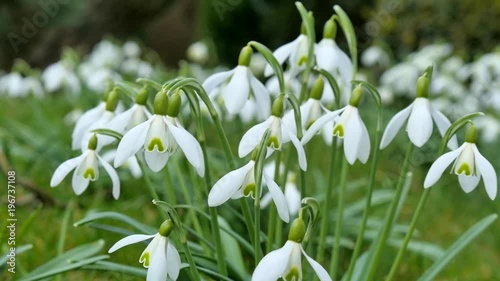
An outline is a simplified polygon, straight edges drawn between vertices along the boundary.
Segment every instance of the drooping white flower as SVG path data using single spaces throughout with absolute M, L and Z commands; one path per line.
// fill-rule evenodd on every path
M 301 196 L 300 192 L 297 187 L 295 181 L 295 175 L 291 172 L 287 177 L 284 189 L 284 195 L 287 203 L 290 216 L 296 216 L 301 208 Z M 265 208 L 271 203 L 272 199 L 272 194 L 269 192 L 262 197 L 261 204 L 261 208 Z M 274 174 L 267 164 L 264 168 L 269 176 Z M 274 165 L 272 167 L 274 170 Z
M 439 157 L 433 164 L 429 170 L 424 182 L 424 188 L 428 188 L 436 183 L 441 177 L 446 168 L 453 162 L 452 173 L 458 175 L 458 179 L 461 187 L 467 193 L 471 192 L 478 184 L 481 178 L 483 179 L 486 191 L 490 199 L 494 200 L 497 193 L 497 176 L 493 167 L 486 158 L 481 155 L 475 143 L 477 138 L 477 132 L 475 126 L 471 125 L 468 129 L 466 136 L 466 140 L 462 146 Z
M 306 34 L 300 34 L 296 39 L 280 47 L 273 52 L 274 57 L 275 57 L 279 64 L 283 64 L 287 60 L 291 70 L 294 75 L 304 69 L 307 61 L 308 53 L 308 49 L 310 40 Z M 270 76 L 274 73 L 271 65 L 267 64 L 263 74 L 267 77 Z
M 218 206 L 230 199 L 238 199 L 244 196 L 260 196 L 263 194 L 255 194 L 255 179 L 254 172 L 256 162 L 252 159 L 250 162 L 242 167 L 230 172 L 217 181 L 210 191 L 208 197 L 208 206 L 213 207 Z M 280 217 L 285 222 L 289 222 L 289 210 L 285 196 L 279 187 L 273 179 L 267 172 L 263 170 L 263 181 L 265 181 Z
M 166 164 L 170 156 L 180 147 L 187 159 L 196 170 L 200 176 L 204 175 L 205 170 L 203 154 L 199 143 L 191 134 L 182 127 L 179 121 L 176 117 L 180 109 L 180 95 L 174 94 L 170 99 L 171 101 L 169 106 L 177 107 L 177 111 L 173 116 L 169 116 L 166 109 L 161 107 L 166 105 L 167 96 L 163 93 L 159 93 L 155 99 L 155 114 L 148 120 L 132 128 L 124 135 L 119 144 L 117 150 L 117 154 L 114 161 L 114 166 L 118 167 L 125 163 L 126 160 L 143 149 L 146 162 L 148 166 L 151 170 L 156 172 L 162 169 Z
M 429 139 L 432 133 L 433 127 L 433 121 L 435 122 L 441 135 L 443 136 L 451 125 L 451 123 L 446 116 L 432 106 L 428 98 L 428 78 L 424 75 L 417 80 L 417 97 L 412 104 L 397 114 L 391 119 L 386 128 L 383 135 L 380 146 L 381 149 L 385 148 L 394 138 L 407 119 L 408 119 L 407 131 L 411 142 L 416 146 L 419 147 L 423 146 Z M 448 143 L 448 147 L 455 150 L 458 146 L 456 137 L 452 137 Z
M 136 98 L 136 103 L 129 109 L 117 115 L 109 122 L 107 126 L 109 129 L 123 134 L 128 131 L 132 128 L 140 124 L 145 122 L 150 119 L 152 115 L 149 111 L 146 106 L 147 97 L 148 93 L 145 89 L 140 92 Z
M 72 179 L 72 186 L 76 195 L 82 194 L 86 189 L 91 181 L 97 180 L 99 176 L 99 172 L 98 168 L 99 164 L 104 168 L 110 177 L 113 184 L 112 193 L 114 198 L 118 199 L 120 192 L 120 182 L 117 174 L 113 167 L 98 155 L 96 151 L 97 145 L 97 137 L 95 136 L 89 141 L 88 150 L 82 150 L 82 155 L 68 160 L 62 163 L 55 171 L 51 179 L 50 186 L 54 187 L 60 184 L 63 179 L 73 170 L 75 170 Z
M 17 72 L 12 72 L 8 74 L 7 74 L 0 79 L 0 92 L 2 92 L 9 96 L 14 97 L 19 97 L 24 96 L 27 94 L 25 90 L 25 87 L 23 83 L 24 80 L 21 74 Z
M 129 171 L 133 178 L 141 178 L 143 174 L 141 168 L 139 164 L 136 156 L 133 156 L 128 159 L 124 165 Z M 112 149 L 104 153 L 101 157 L 106 161 L 111 164 L 112 164 L 116 156 L 116 149 Z
M 42 79 L 46 90 L 49 92 L 54 92 L 63 89 L 67 89 L 71 94 L 76 95 L 80 94 L 81 88 L 79 79 L 76 74 L 71 68 L 66 65 L 64 61 L 60 61 L 55 63 L 48 66 L 44 71 L 42 75 Z
M 347 160 L 351 165 L 358 159 L 361 163 L 366 163 L 369 157 L 371 147 L 369 135 L 365 125 L 359 114 L 358 106 L 362 91 L 360 87 L 357 87 L 353 92 L 350 103 L 345 107 L 335 111 L 330 112 L 317 119 L 309 128 L 305 133 L 302 139 L 302 144 L 306 144 L 317 132 L 330 122 L 330 124 L 334 124 L 332 134 L 344 140 L 344 153 Z
M 296 136 L 296 128 L 294 123 L 288 123 L 285 119 L 278 116 L 283 114 L 278 114 L 276 115 L 271 115 L 267 120 L 252 127 L 245 133 L 239 143 L 238 152 L 240 158 L 244 157 L 254 150 L 260 143 L 267 129 L 271 130 L 267 146 L 271 149 L 277 150 L 281 150 L 282 145 L 290 141 L 291 141 L 297 151 L 299 164 L 302 170 L 307 170 L 307 162 L 303 146 Z
M 99 119 L 106 111 L 106 101 L 101 101 L 97 106 L 83 113 L 77 121 L 74 128 L 72 135 L 72 149 L 75 150 L 80 149 L 81 145 L 81 141 L 84 135 L 87 131 L 89 127 Z
M 35 97 L 40 97 L 44 96 L 44 92 L 43 87 L 40 80 L 39 79 L 34 77 L 28 76 L 29 77 L 25 77 L 23 82 L 26 94 L 31 94 Z
M 207 46 L 204 42 L 199 41 L 191 44 L 188 48 L 186 54 L 187 58 L 191 61 L 200 64 L 204 64 L 208 61 L 209 57 L 209 50 Z
M 379 46 L 373 45 L 366 49 L 363 53 L 361 57 L 361 60 L 364 66 L 369 67 L 375 66 L 378 65 L 384 67 L 388 66 L 390 63 L 390 58 L 386 51 L 381 47 Z
M 317 262 L 307 255 L 303 248 L 301 243 L 305 234 L 305 226 L 301 218 L 299 216 L 292 224 L 288 238 L 288 240 L 282 248 L 272 251 L 262 258 L 256 267 L 252 275 L 252 281 L 277 281 L 278 279 L 299 281 L 303 281 L 302 266 L 302 255 L 304 256 L 319 278 L 320 281 L 332 281 L 326 270 Z
M 146 280 L 149 281 L 163 281 L 167 280 L 167 277 L 173 280 L 177 280 L 181 266 L 181 261 L 180 256 L 176 248 L 169 241 L 168 236 L 171 231 L 171 225 L 169 229 L 165 229 L 164 225 L 171 220 L 167 220 L 160 228 L 159 232 L 153 235 L 137 234 L 131 235 L 124 238 L 115 243 L 109 250 L 108 253 L 112 253 L 125 246 L 133 244 L 153 238 L 141 255 L 138 261 L 146 268 L 148 268 Z
M 271 107 L 271 102 L 268 90 L 266 88 L 252 73 L 248 66 L 252 52 L 251 48 L 247 46 L 243 48 L 240 54 L 239 65 L 235 68 L 229 71 L 214 74 L 206 79 L 202 85 L 213 100 L 214 97 L 212 91 L 221 85 L 225 81 L 229 79 L 229 82 L 222 94 L 225 106 L 227 110 L 230 114 L 237 114 L 242 109 L 252 93 L 254 98 L 260 109 L 259 112 L 259 116 L 265 117 L 269 116 Z

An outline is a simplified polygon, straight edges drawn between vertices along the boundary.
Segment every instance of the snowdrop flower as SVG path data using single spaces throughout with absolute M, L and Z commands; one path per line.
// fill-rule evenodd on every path
M 24 81 L 22 75 L 17 72 L 12 72 L 2 77 L 0 81 L 0 91 L 3 92 L 9 96 L 14 97 L 18 97 L 25 96 L 26 94 L 25 87 L 23 83 Z
M 353 76 L 353 66 L 350 59 L 338 46 L 334 40 L 336 31 L 336 25 L 333 18 L 326 22 L 324 29 L 323 39 L 315 46 L 315 53 L 317 64 L 318 66 L 332 74 L 336 79 L 339 86 L 342 90 L 342 92 L 348 94 L 351 86 L 349 82 Z M 328 96 L 325 96 L 326 99 Z
M 397 114 L 391 119 L 386 128 L 383 135 L 380 146 L 380 149 L 384 149 L 394 138 L 407 119 L 408 119 L 407 131 L 411 142 L 418 147 L 422 147 L 429 139 L 432 133 L 433 127 L 433 119 L 441 135 L 443 136 L 451 125 L 450 121 L 446 117 L 446 116 L 432 106 L 428 98 L 429 79 L 426 73 L 417 79 L 417 96 L 412 104 Z M 448 143 L 449 149 L 454 149 L 458 146 L 456 137 L 453 137 Z
M 358 107 L 361 98 L 362 92 L 361 86 L 357 86 L 354 90 L 351 96 L 349 103 L 346 107 L 340 109 L 326 114 L 315 121 L 305 133 L 302 139 L 302 144 L 306 144 L 313 136 L 329 122 L 335 121 L 335 124 L 333 128 L 333 135 L 344 139 L 344 153 L 347 160 L 351 165 L 358 159 L 364 164 L 368 160 L 370 152 L 370 140 L 367 129 L 359 114 Z
M 201 41 L 199 41 L 190 45 L 187 50 L 186 54 L 187 58 L 191 61 L 202 65 L 206 63 L 208 63 L 207 62 L 209 58 L 209 50 L 207 45 Z
M 364 66 L 369 67 L 371 67 L 377 65 L 384 66 L 388 66 L 390 63 L 390 58 L 386 51 L 381 47 L 379 46 L 373 45 L 375 46 L 371 46 L 364 51 L 362 55 L 361 60 Z
M 274 57 L 275 57 L 279 64 L 283 64 L 287 60 L 290 67 L 291 71 L 294 75 L 298 73 L 305 68 L 305 65 L 308 59 L 308 52 L 309 44 L 310 40 L 306 34 L 304 25 L 302 27 L 301 34 L 294 40 L 280 47 L 273 52 Z M 264 72 L 264 76 L 268 77 L 272 75 L 273 71 L 271 65 L 267 64 Z
M 453 162 L 452 172 L 458 175 L 458 179 L 461 187 L 467 193 L 471 192 L 478 184 L 482 177 L 487 193 L 491 200 L 495 199 L 497 192 L 497 176 L 493 166 L 489 163 L 487 159 L 482 156 L 476 146 L 477 136 L 477 131 L 476 126 L 472 125 L 467 129 L 465 143 L 457 149 L 444 154 L 435 161 L 429 170 L 424 182 L 424 188 L 428 188 L 436 183 L 440 178 L 447 167 Z
M 148 94 L 146 87 L 143 87 L 136 97 L 135 104 L 131 108 L 115 116 L 109 123 L 107 127 L 111 130 L 118 132 L 118 133 L 123 134 L 128 131 L 135 126 L 145 122 L 150 119 L 152 115 L 149 111 L 146 106 Z
M 41 83 L 39 79 L 34 77 L 28 77 L 25 77 L 23 82 L 24 86 L 25 95 L 26 95 L 30 93 L 34 96 L 37 97 L 41 97 L 44 95 L 44 91 Z
M 114 161 L 114 166 L 118 167 L 124 164 L 128 158 L 132 157 L 136 153 L 144 149 L 144 154 L 147 165 L 151 170 L 156 172 L 161 170 L 166 164 L 171 154 L 175 153 L 178 147 L 182 150 L 187 159 L 196 170 L 200 176 L 204 175 L 205 169 L 203 155 L 200 145 L 194 137 L 181 126 L 177 116 L 180 110 L 181 98 L 178 93 L 173 94 L 169 99 L 165 93 L 161 92 L 156 95 L 154 105 L 154 115 L 146 121 L 132 128 L 124 135 L 119 144 L 117 150 L 117 154 Z
M 408 62 L 403 62 L 394 66 L 383 73 L 380 79 L 381 84 L 391 89 L 396 94 L 401 96 L 410 94 L 414 88 L 414 81 L 418 80 L 419 75 L 419 71 L 415 66 Z
M 300 217 L 293 221 L 289 234 L 288 240 L 282 248 L 273 251 L 264 256 L 255 269 L 252 276 L 252 281 L 276 281 L 281 278 L 285 280 L 303 281 L 302 270 L 302 255 L 304 256 L 315 272 L 318 276 L 320 281 L 330 281 L 332 280 L 325 269 L 317 262 L 307 255 L 302 246 L 301 243 L 304 238 L 306 230 L 306 226 Z
M 208 205 L 211 207 L 215 207 L 221 205 L 230 199 L 238 199 L 244 196 L 246 197 L 251 196 L 254 198 L 257 196 L 261 197 L 261 194 L 255 194 L 256 190 L 255 175 L 255 160 L 257 153 L 254 151 L 253 159 L 241 168 L 234 170 L 230 172 L 217 181 L 210 191 L 208 197 Z M 284 222 L 289 222 L 289 210 L 285 196 L 279 187 L 273 179 L 267 172 L 263 170 L 263 179 L 266 183 L 279 215 Z
M 120 182 L 117 174 L 113 167 L 109 164 L 97 154 L 96 150 L 98 143 L 97 135 L 93 135 L 88 144 L 87 150 L 82 150 L 82 155 L 68 160 L 62 163 L 55 171 L 51 179 L 50 186 L 54 187 L 60 184 L 62 180 L 66 177 L 68 173 L 74 170 L 72 181 L 72 186 L 76 195 L 80 195 L 85 191 L 91 181 L 94 181 L 98 179 L 99 175 L 98 165 L 100 164 L 106 171 L 110 177 L 113 183 L 112 192 L 114 198 L 118 199 L 120 192 Z
M 142 171 L 137 159 L 138 158 L 134 156 L 134 157 L 129 158 L 124 165 L 129 171 L 132 176 L 132 177 L 137 179 L 142 177 Z M 103 159 L 109 163 L 113 163 L 114 160 L 116 156 L 116 149 L 113 149 L 108 151 L 101 156 L 102 158 Z
M 75 150 L 80 149 L 81 145 L 81 141 L 84 135 L 88 130 L 88 128 L 102 116 L 106 111 L 106 100 L 109 94 L 107 92 L 104 96 L 102 101 L 95 107 L 89 110 L 82 114 L 76 122 L 74 129 L 72 133 L 72 149 Z
M 483 117 L 479 119 L 476 123 L 477 127 L 481 129 L 481 135 L 482 139 L 486 142 L 493 143 L 499 139 L 500 135 L 500 121 L 496 118 L 489 116 L 483 116 Z
M 271 104 L 269 93 L 265 86 L 255 77 L 248 67 L 253 52 L 250 46 L 246 46 L 241 51 L 239 59 L 239 65 L 232 70 L 215 74 L 206 79 L 203 86 L 209 94 L 226 80 L 231 77 L 224 92 L 222 94 L 225 106 L 227 110 L 230 114 L 237 114 L 244 106 L 250 95 L 251 91 L 259 108 L 259 115 L 265 117 L 269 116 Z
M 71 94 L 76 95 L 80 94 L 81 90 L 80 82 L 75 72 L 63 61 L 59 61 L 59 62 L 49 65 L 44 71 L 42 75 L 42 79 L 46 90 L 49 92 L 54 92 L 63 89 L 67 89 Z
M 108 253 L 112 253 L 125 246 L 133 244 L 153 238 L 141 255 L 138 261 L 146 268 L 148 268 L 146 280 L 149 281 L 163 281 L 167 280 L 167 277 L 173 280 L 177 280 L 181 266 L 181 260 L 178 252 L 174 246 L 169 241 L 168 237 L 171 233 L 174 226 L 172 221 L 168 218 L 160 227 L 159 232 L 153 235 L 137 234 L 128 236 L 118 241 L 109 249 Z
M 85 78 L 85 83 L 88 88 L 96 92 L 101 92 L 105 90 L 106 86 L 109 81 L 121 81 L 122 77 L 118 73 L 111 69 L 107 68 L 100 68 L 96 69 L 90 69 L 88 75 L 84 76 Z
M 305 171 L 307 168 L 307 163 L 304 149 L 296 135 L 296 128 L 294 123 L 288 123 L 286 119 L 282 118 L 283 114 L 283 95 L 274 101 L 273 106 L 272 115 L 267 120 L 252 127 L 245 133 L 239 143 L 238 152 L 240 158 L 244 157 L 254 150 L 258 146 L 267 130 L 270 129 L 270 136 L 267 144 L 268 148 L 276 150 L 281 150 L 282 144 L 291 141 L 297 151 L 299 164 L 300 168 Z
M 124 53 L 125 57 L 133 58 L 138 57 L 141 55 L 141 49 L 138 43 L 134 41 L 128 41 L 124 43 L 122 47 L 123 55 Z

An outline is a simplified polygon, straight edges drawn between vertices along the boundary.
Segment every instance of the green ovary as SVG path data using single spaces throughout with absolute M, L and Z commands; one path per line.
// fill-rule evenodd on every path
M 339 124 L 334 127 L 333 135 L 338 136 L 338 137 L 343 138 L 344 136 L 344 129 L 342 125 L 340 124 Z
M 468 176 L 472 175 L 471 174 L 471 170 L 470 167 L 467 163 L 463 163 L 457 170 L 457 174 L 461 174 L 463 173 Z
M 292 267 L 289 272 L 284 276 L 284 280 L 289 281 L 296 281 L 300 280 L 300 273 L 298 268 L 296 267 Z
M 84 172 L 83 177 L 86 179 L 90 178 L 90 180 L 94 181 L 96 178 L 95 171 L 91 168 L 87 168 Z
M 153 138 L 149 143 L 147 149 L 149 151 L 153 151 L 156 146 L 158 149 L 158 151 L 163 152 L 165 149 L 163 144 L 161 140 L 162 139 L 157 138 Z

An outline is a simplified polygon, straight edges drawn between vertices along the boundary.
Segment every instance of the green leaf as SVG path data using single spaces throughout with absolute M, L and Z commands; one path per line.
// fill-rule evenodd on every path
M 497 219 L 498 215 L 496 214 L 491 214 L 480 221 L 473 226 L 457 239 L 445 252 L 442 257 L 435 262 L 417 281 L 429 281 L 433 280 L 450 261 L 464 248 L 471 243 L 472 240 L 474 239 L 493 223 Z
M 66 271 L 71 270 L 92 262 L 106 258 L 108 256 L 100 256 L 92 258 L 91 257 L 103 249 L 105 243 L 102 239 L 94 242 L 85 244 L 72 249 L 50 260 L 44 264 L 38 267 L 27 275 L 23 277 L 23 281 L 42 279 Z
M 244 279 L 248 276 L 243 258 L 240 247 L 237 240 L 231 235 L 225 231 L 221 231 L 221 239 L 224 243 L 223 248 L 224 248 L 225 256 L 228 257 L 228 262 L 235 271 Z M 229 223 L 221 217 L 219 215 L 218 220 L 219 224 L 229 230 L 233 231 L 231 228 Z
M 15 252 L 16 256 L 29 250 L 33 248 L 33 245 L 31 244 L 25 244 L 27 245 L 22 245 L 18 247 L 16 247 L 16 251 Z M 6 253 L 2 255 L 2 258 L 0 258 L 0 268 L 3 268 L 8 260 L 8 253 Z
M 343 9 L 339 6 L 335 4 L 334 9 L 337 14 L 339 19 L 340 25 L 346 38 L 348 44 L 352 62 L 353 66 L 353 75 L 352 79 L 356 79 L 355 78 L 357 71 L 357 60 L 358 62 L 357 53 L 357 44 L 356 35 L 352 24 L 349 18 Z
M 123 222 L 133 227 L 142 233 L 156 233 L 157 229 L 151 227 L 141 223 L 136 220 L 129 217 L 120 213 L 114 212 L 91 212 L 84 217 L 84 218 L 79 221 L 74 223 L 73 226 L 77 227 L 97 220 L 104 219 L 110 219 Z
M 148 85 L 149 86 L 157 91 L 161 91 L 162 87 L 163 86 L 159 83 L 151 79 L 145 78 L 138 78 L 136 81 L 136 82 L 144 85 Z
M 247 44 L 252 47 L 262 54 L 262 55 L 271 66 L 272 67 L 277 78 L 279 83 L 280 93 L 285 93 L 285 86 L 282 67 L 274 56 L 272 52 L 264 45 L 258 42 L 254 41 L 251 41 Z
M 146 277 L 147 273 L 147 269 L 144 268 L 125 265 L 108 261 L 97 261 L 95 263 L 83 266 L 82 269 L 91 270 L 111 271 L 120 273 L 128 275 L 142 277 Z

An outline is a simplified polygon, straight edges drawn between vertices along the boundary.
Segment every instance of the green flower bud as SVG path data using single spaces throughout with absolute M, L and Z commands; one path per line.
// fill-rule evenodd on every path
M 335 39 L 336 34 L 337 30 L 337 27 L 335 22 L 334 17 L 332 17 L 325 23 L 323 31 L 323 38 L 326 39 Z
M 98 138 L 97 138 L 96 134 L 93 134 L 88 143 L 88 149 L 91 150 L 95 150 L 97 147 L 98 142 Z
M 116 108 L 119 100 L 119 96 L 118 91 L 115 87 L 109 94 L 106 101 L 106 111 L 110 111 L 111 112 L 115 111 Z
M 292 222 L 289 233 L 288 238 L 288 240 L 293 241 L 299 243 L 301 243 L 305 236 L 306 230 L 306 226 L 302 218 L 298 217 Z
M 477 137 L 478 135 L 476 126 L 473 124 L 472 124 L 467 128 L 465 137 L 465 141 L 471 143 L 476 143 L 477 141 Z
M 304 23 L 301 23 L 301 34 L 306 35 L 307 35 L 307 31 Z
M 153 108 L 154 106 L 154 114 L 161 115 L 167 115 L 168 111 L 168 102 L 169 102 L 167 94 L 163 92 L 158 92 L 156 96 L 155 95 L 154 103 Z
M 248 46 L 244 46 L 246 47 L 243 47 L 240 53 L 238 61 L 238 65 L 248 67 L 250 63 L 251 57 L 253 53 L 252 47 Z
M 174 224 L 171 219 L 166 219 L 161 225 L 159 229 L 159 233 L 161 236 L 168 237 L 171 233 L 174 227 Z
M 429 82 L 430 82 L 427 76 L 427 72 L 420 76 L 417 81 L 416 92 L 416 97 L 419 98 L 428 98 L 429 86 Z
M 148 97 L 148 93 L 147 86 L 144 86 L 139 92 L 137 96 L 136 95 L 135 103 L 141 105 L 146 105 Z
M 277 99 L 274 102 L 273 101 L 271 114 L 274 116 L 281 118 L 283 116 L 284 110 L 284 100 L 283 102 L 284 97 L 283 95 L 279 95 Z
M 356 107 L 358 107 L 362 97 L 362 93 L 363 93 L 361 85 L 359 84 L 353 91 L 350 98 L 349 103 L 349 105 Z
M 181 97 L 179 93 L 177 92 L 172 95 L 171 95 L 169 99 L 167 115 L 171 117 L 177 117 L 180 111 L 181 107 Z
M 319 100 L 321 99 L 324 89 L 324 81 L 322 78 L 318 78 L 313 84 L 313 85 L 311 89 L 310 96 L 312 99 Z

